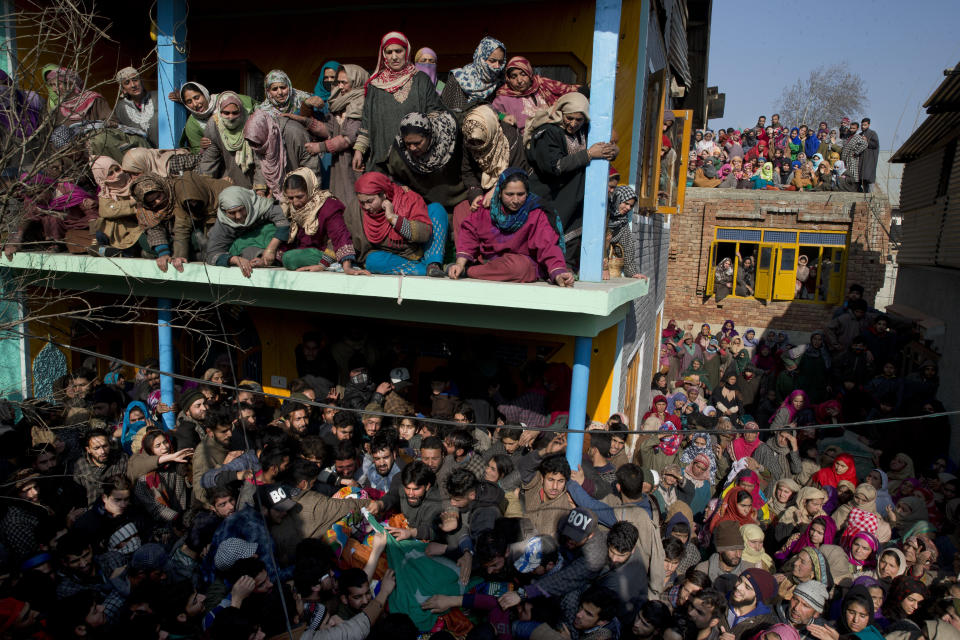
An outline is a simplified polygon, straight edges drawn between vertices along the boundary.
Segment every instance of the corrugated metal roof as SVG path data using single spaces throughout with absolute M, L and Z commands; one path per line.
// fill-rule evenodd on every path
M 926 119 L 891 158 L 890 162 L 907 162 L 946 144 L 951 140 L 960 136 L 960 108 L 956 111 L 929 115 Z
M 960 110 L 960 65 L 957 65 L 922 106 L 930 113 L 941 113 L 947 111 Z

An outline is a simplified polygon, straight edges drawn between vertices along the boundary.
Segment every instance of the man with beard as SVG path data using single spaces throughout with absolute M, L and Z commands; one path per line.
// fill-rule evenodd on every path
M 697 570 L 707 574 L 712 581 L 716 582 L 719 577 L 726 574 L 739 574 L 744 568 L 741 563 L 744 545 L 738 523 L 731 521 L 719 522 L 714 532 L 714 543 L 716 551 L 706 560 L 697 565 Z
M 436 485 L 436 476 L 426 463 L 418 460 L 407 465 L 400 471 L 398 484 L 395 480 L 390 489 L 382 498 L 383 511 L 399 511 L 405 516 L 408 526 L 404 528 L 387 526 L 387 530 L 398 540 L 412 539 L 435 540 L 437 533 L 435 526 L 442 508 L 442 496 Z
M 721 634 L 721 640 L 739 640 L 743 637 L 749 637 L 753 635 L 752 631 L 762 624 L 775 622 L 776 618 L 767 603 L 777 595 L 777 582 L 769 572 L 759 568 L 751 568 L 741 572 L 734 589 L 728 598 L 727 627 L 731 631 Z
M 631 522 L 621 521 L 613 525 L 607 535 L 607 570 L 595 581 L 596 585 L 607 588 L 617 594 L 619 602 L 616 615 L 621 621 L 632 620 L 636 612 L 636 608 L 642 597 L 640 594 L 647 594 L 648 578 L 645 564 L 636 547 L 640 532 Z
M 102 430 L 91 430 L 84 440 L 85 455 L 75 464 L 74 479 L 86 490 L 87 506 L 93 506 L 101 496 L 104 479 L 109 476 L 120 475 L 126 475 L 127 457 L 120 451 L 114 451 L 111 447 L 109 434 Z
M 200 387 L 195 387 L 182 395 L 179 402 L 180 411 L 176 418 L 175 427 L 175 434 L 177 449 L 190 448 L 196 448 L 204 434 L 203 424 L 208 412 L 208 408 L 206 398 Z
M 397 434 L 395 428 L 381 430 L 376 432 L 371 440 L 369 453 L 364 455 L 362 466 L 370 487 L 385 493 L 390 489 L 394 479 L 401 471 L 402 465 L 397 456 Z
M 787 624 L 797 630 L 802 640 L 814 640 L 823 636 L 818 633 L 811 633 L 809 625 L 824 627 L 828 623 L 821 617 L 829 597 L 828 591 L 825 585 L 818 580 L 814 579 L 801 583 L 795 587 L 790 600 L 782 602 L 775 607 L 775 613 L 779 622 Z

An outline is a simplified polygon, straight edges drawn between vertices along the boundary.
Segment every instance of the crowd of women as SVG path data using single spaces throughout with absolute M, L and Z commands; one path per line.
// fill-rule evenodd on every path
M 879 138 L 871 127 L 869 118 L 863 118 L 859 125 L 844 117 L 838 128 L 831 128 L 822 120 L 816 129 L 805 124 L 789 127 L 780 123 L 779 114 L 773 114 L 771 123 L 767 125 L 765 116 L 760 116 L 756 125 L 742 130 L 731 127 L 714 134 L 713 130 L 697 130 L 690 145 L 687 178 L 688 186 L 712 188 L 761 189 L 801 191 L 871 191 L 876 179 L 876 170 L 879 157 Z
M 37 164 L 18 168 L 23 218 L 4 246 L 7 257 L 23 247 L 156 259 L 161 270 L 195 261 L 240 268 L 247 277 L 253 268 L 275 266 L 304 271 L 340 270 L 348 274 L 399 274 L 528 282 L 545 279 L 569 287 L 578 269 L 585 173 L 593 160 L 613 161 L 620 150 L 614 142 L 587 144 L 589 105 L 586 88 L 538 75 L 527 58 L 507 56 L 507 46 L 493 37 L 483 37 L 470 62 L 449 72 L 445 82 L 438 80 L 436 52 L 426 47 L 414 53 L 404 34 L 390 31 L 381 40 L 372 74 L 356 64 L 325 63 L 313 94 L 296 88 L 283 70 L 272 70 L 264 77 L 262 102 L 229 90 L 213 93 L 198 82 L 188 82 L 166 98 L 146 89 L 136 69 L 127 67 L 116 74 L 120 95 L 114 107 L 74 71 L 51 64 L 42 70 L 48 93 L 46 105 L 25 92 L 18 108 L 7 109 L 6 131 L 21 135 L 24 123 L 53 128 L 48 149 L 29 148 Z M 183 106 L 189 114 L 177 149 L 158 149 L 158 116 L 168 99 Z M 637 198 L 632 189 L 612 181 L 609 237 L 622 236 Z M 638 276 L 631 255 L 624 270 Z M 55 150 L 56 162 L 42 161 Z M 620 251 L 630 238 L 619 238 Z

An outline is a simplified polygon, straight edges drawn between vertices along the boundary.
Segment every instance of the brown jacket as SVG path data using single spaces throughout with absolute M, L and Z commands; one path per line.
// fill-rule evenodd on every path
M 283 564 L 294 560 L 296 545 L 305 538 L 319 538 L 339 520 L 351 514 L 359 514 L 360 508 L 368 505 L 370 501 L 365 499 L 337 499 L 327 497 L 315 491 L 308 490 L 294 498 L 300 507 L 294 509 L 277 525 L 271 527 L 271 534 L 274 539 L 279 562 Z

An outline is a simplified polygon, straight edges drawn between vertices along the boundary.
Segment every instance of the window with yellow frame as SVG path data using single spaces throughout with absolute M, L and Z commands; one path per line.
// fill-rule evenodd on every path
M 732 227 L 717 227 L 710 250 L 709 271 L 707 279 L 707 296 L 743 298 L 755 298 L 761 300 L 788 300 L 825 304 L 838 304 L 843 295 L 848 249 L 848 237 L 846 232 Z M 723 275 L 730 267 L 733 271 L 732 279 Z
M 666 131 L 664 125 L 668 80 L 666 68 L 650 75 L 646 88 L 645 107 L 644 137 L 641 159 L 640 182 L 638 186 L 638 205 L 640 209 L 663 214 L 675 214 L 681 211 L 684 203 L 692 111 L 688 110 L 673 110 L 674 122 Z M 662 143 L 665 136 L 670 142 L 669 148 Z

